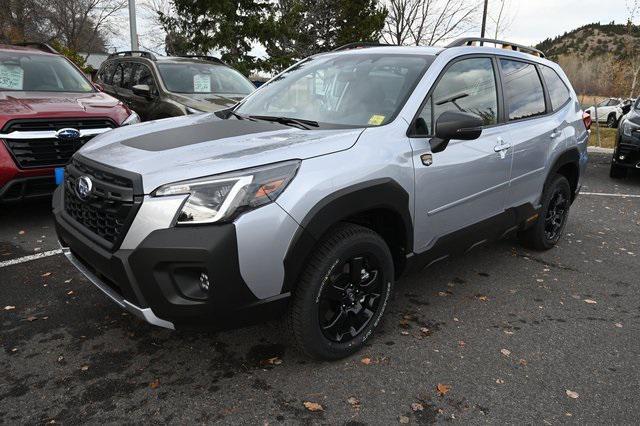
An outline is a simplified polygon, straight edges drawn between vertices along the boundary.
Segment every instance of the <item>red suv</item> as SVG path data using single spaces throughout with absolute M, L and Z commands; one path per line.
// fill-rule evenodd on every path
M 67 164 L 75 151 L 94 136 L 119 126 L 139 122 L 139 117 L 121 102 L 97 89 L 74 64 L 46 44 L 31 44 L 23 46 L 0 45 L 0 203 L 50 195 L 55 188 L 54 169 Z

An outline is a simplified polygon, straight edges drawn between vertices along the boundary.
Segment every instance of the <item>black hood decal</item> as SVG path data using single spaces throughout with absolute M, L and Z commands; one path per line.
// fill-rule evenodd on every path
M 289 129 L 290 127 L 275 123 L 268 122 L 230 119 L 231 120 L 209 120 L 200 123 L 177 127 L 172 129 L 149 133 L 123 141 L 122 144 L 129 147 L 149 151 L 161 151 L 168 150 L 215 140 L 251 134 Z

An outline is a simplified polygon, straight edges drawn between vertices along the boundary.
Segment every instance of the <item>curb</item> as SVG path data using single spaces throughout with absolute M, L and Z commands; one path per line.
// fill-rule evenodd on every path
M 589 146 L 587 148 L 587 152 L 592 153 L 598 153 L 613 154 L 614 150 L 611 148 L 605 148 Z

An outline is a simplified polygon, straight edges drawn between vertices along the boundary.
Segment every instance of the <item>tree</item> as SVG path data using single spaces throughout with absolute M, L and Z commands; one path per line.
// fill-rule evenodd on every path
M 640 48 L 638 40 L 634 35 L 634 31 L 635 27 L 633 22 L 640 11 L 640 0 L 627 0 L 627 4 L 626 4 L 628 13 L 627 30 L 628 36 L 625 45 L 625 59 L 632 75 L 629 97 L 633 99 L 637 84 L 640 72 Z
M 382 38 L 387 43 L 397 45 L 432 45 L 452 39 L 468 31 L 474 24 L 475 15 L 478 9 L 478 2 L 471 0 L 388 0 L 388 13 Z
M 517 3 L 516 6 L 516 10 L 514 10 L 511 0 L 495 0 L 490 3 L 488 14 L 488 19 L 493 37 L 495 39 L 499 39 L 500 35 L 508 30 L 513 23 L 517 10 Z
M 271 23 L 267 28 L 268 34 L 265 44 L 269 59 L 265 61 L 265 68 L 276 70 L 284 69 L 296 61 L 318 53 L 332 50 L 339 46 L 354 42 L 377 42 L 380 38 L 387 12 L 385 8 L 380 6 L 377 0 L 278 0 Z
M 264 41 L 265 26 L 269 24 L 273 6 L 269 0 L 174 0 L 175 16 L 170 16 L 164 13 L 160 13 L 160 19 L 167 34 L 171 34 L 175 38 L 181 37 L 181 43 L 189 51 L 181 53 L 208 54 L 213 51 L 220 53 L 222 59 L 246 75 L 259 66 L 259 61 L 249 54 L 254 44 Z
M 26 41 L 49 41 L 49 36 L 47 30 L 47 26 L 43 24 L 44 12 L 44 8 L 41 2 L 36 0 L 4 0 L 0 12 L 0 43 L 12 43 Z

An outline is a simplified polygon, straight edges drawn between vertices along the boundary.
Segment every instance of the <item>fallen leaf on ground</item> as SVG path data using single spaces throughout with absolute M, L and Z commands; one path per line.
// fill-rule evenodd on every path
M 63 282 L 65 283 L 69 283 L 73 280 L 72 279 L 68 279 Z
M 25 233 L 25 231 L 24 230 L 20 230 L 19 233 L 19 235 L 24 235 Z
M 58 362 L 62 362 L 64 359 L 64 357 L 63 356 L 59 356 L 57 360 Z
M 404 424 L 408 424 L 409 422 L 409 418 L 406 416 L 403 415 L 399 416 L 399 423 Z
M 422 411 L 424 410 L 424 406 L 420 403 L 415 403 L 415 402 L 411 404 L 411 407 L 412 411 L 416 412 L 417 411 Z
M 47 272 L 43 274 L 42 273 L 41 277 L 47 277 L 51 275 L 51 272 Z
M 15 308 L 15 306 L 7 305 L 9 306 L 5 306 L 4 309 L 4 310 L 8 311 L 9 310 L 14 310 Z
M 420 332 L 426 335 L 429 334 L 430 331 L 429 328 L 425 327 L 421 327 L 420 330 Z
M 28 318 L 27 316 L 27 321 L 32 322 L 38 319 L 36 316 L 29 316 Z
M 464 341 L 460 340 L 458 343 L 459 347 L 465 347 L 466 343 Z
M 485 302 L 489 300 L 487 296 L 485 295 L 477 295 L 476 298 L 481 301 L 484 301 Z
M 159 379 L 156 379 L 150 383 L 149 387 L 152 389 L 157 389 L 159 387 L 160 383 Z
M 596 304 L 598 303 L 594 300 L 590 299 L 585 299 L 584 302 L 588 304 Z
M 67 291 L 67 295 L 71 295 L 70 296 L 74 294 L 74 291 L 72 290 L 68 292 Z
M 623 327 L 622 323 L 615 323 L 615 325 L 617 328 L 621 328 Z
M 408 331 L 401 331 L 401 335 L 402 335 L 406 336 L 410 334 Z
M 496 383 L 499 384 L 504 384 L 504 380 L 499 378 L 497 380 L 496 378 Z
M 87 365 L 85 365 L 81 367 L 82 372 L 83 371 L 87 371 L 89 368 L 89 366 Z
M 439 395 L 442 396 L 443 396 L 450 391 L 451 387 L 450 385 L 442 384 L 443 383 L 438 383 L 436 387 L 436 389 Z
M 363 358 L 361 359 L 361 363 L 365 364 L 366 365 L 370 365 L 371 363 L 371 358 L 370 358 L 366 357 L 368 358 Z
M 577 399 L 579 396 L 579 394 L 577 392 L 569 390 L 566 390 L 566 392 L 567 396 L 573 399 Z
M 521 359 L 520 358 L 519 363 L 521 366 L 525 366 L 527 365 L 527 361 L 525 359 Z
M 261 361 L 260 364 L 263 365 L 278 365 L 282 364 L 282 360 L 278 357 L 273 357 Z
M 446 292 L 441 292 L 443 291 L 439 292 L 438 291 L 438 295 L 441 297 L 447 297 L 449 294 Z
M 312 402 L 307 401 L 303 403 L 305 407 L 308 411 L 315 412 L 322 411 L 324 410 L 322 406 L 320 404 Z
M 352 396 L 347 399 L 347 401 L 352 407 L 357 408 L 360 406 L 360 401 L 356 398 Z
M 507 349 L 501 349 L 501 351 L 500 351 L 503 355 L 508 357 L 508 355 L 509 357 L 511 353 L 512 352 Z

